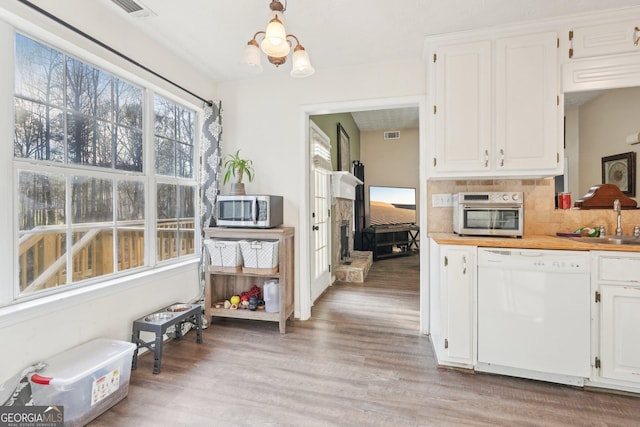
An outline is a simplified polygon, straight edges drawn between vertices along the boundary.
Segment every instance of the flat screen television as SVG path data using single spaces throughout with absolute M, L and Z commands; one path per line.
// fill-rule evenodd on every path
M 393 225 L 404 224 L 416 224 L 416 188 L 383 186 L 369 186 L 369 226 Z

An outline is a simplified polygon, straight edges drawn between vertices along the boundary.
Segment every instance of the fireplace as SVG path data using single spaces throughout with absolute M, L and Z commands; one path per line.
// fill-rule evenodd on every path
M 350 264 L 350 234 L 349 225 L 350 225 L 348 220 L 343 220 L 340 226 L 340 248 L 339 252 L 340 256 L 339 261 L 343 264 Z
M 348 199 L 338 198 L 337 197 L 335 206 L 334 229 L 333 241 L 335 242 L 334 251 L 334 265 L 343 264 L 346 257 L 351 257 L 353 249 L 353 240 L 354 238 L 352 229 L 353 213 L 353 201 Z
M 335 274 L 336 280 L 340 282 L 350 282 L 363 283 L 372 264 L 372 252 L 368 251 L 354 251 L 354 233 L 353 229 L 354 219 L 354 204 L 352 199 L 340 197 L 336 197 L 332 229 L 334 246 L 332 265 L 335 266 L 332 270 Z

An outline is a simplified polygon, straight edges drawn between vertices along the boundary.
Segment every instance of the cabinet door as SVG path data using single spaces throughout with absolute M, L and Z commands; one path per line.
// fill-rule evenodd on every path
M 640 286 L 600 285 L 601 299 L 600 324 L 600 377 L 604 378 L 628 381 L 640 384 L 640 340 L 637 333 L 640 329 Z
M 441 247 L 441 312 L 442 317 L 441 322 L 443 343 L 438 344 L 443 347 L 442 361 L 458 364 L 473 365 L 473 335 L 475 272 L 476 263 L 475 258 L 476 248 L 467 246 L 445 246 Z
M 489 41 L 443 46 L 436 50 L 434 75 L 435 83 L 434 107 L 435 121 L 435 156 L 433 160 L 433 169 L 435 173 L 461 171 L 485 171 L 491 167 L 489 160 L 489 148 L 491 132 L 491 96 L 492 92 L 491 73 L 491 45 Z
M 639 51 L 640 47 L 636 42 L 640 35 L 638 30 L 639 22 L 637 19 L 576 28 L 569 32 L 569 36 L 571 47 L 569 53 L 569 58 L 579 58 L 599 56 Z
M 560 149 L 559 127 L 561 112 L 558 103 L 558 80 L 559 76 L 557 38 L 556 32 L 543 33 L 499 39 L 496 42 L 496 144 L 494 156 L 497 171 L 502 171 L 553 170 L 559 167 Z

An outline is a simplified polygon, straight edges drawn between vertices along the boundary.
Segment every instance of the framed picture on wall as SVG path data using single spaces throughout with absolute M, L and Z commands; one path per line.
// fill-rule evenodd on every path
M 635 197 L 636 152 L 629 152 L 610 156 L 602 157 L 602 184 L 614 184 L 626 195 L 630 197 Z
M 337 152 L 338 162 L 338 171 L 346 171 L 350 172 L 350 167 L 351 163 L 350 158 L 350 142 L 349 137 L 346 131 L 340 123 L 337 123 L 337 134 L 338 148 Z

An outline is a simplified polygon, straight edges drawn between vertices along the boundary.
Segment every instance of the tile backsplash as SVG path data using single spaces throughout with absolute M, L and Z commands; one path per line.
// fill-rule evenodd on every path
M 608 234 L 614 234 L 616 226 L 616 215 L 612 208 L 603 210 L 584 210 L 576 209 L 560 210 L 555 208 L 555 189 L 553 177 L 544 179 L 506 179 L 484 180 L 430 180 L 427 184 L 427 226 L 428 232 L 439 232 L 448 233 L 452 232 L 452 207 L 432 207 L 432 194 L 453 194 L 459 192 L 490 191 L 524 191 L 524 235 L 553 235 L 557 232 L 572 232 L 579 227 L 605 225 Z M 630 236 L 633 232 L 633 227 L 640 224 L 640 209 L 622 211 L 623 234 Z M 573 201 L 581 196 L 573 196 Z

